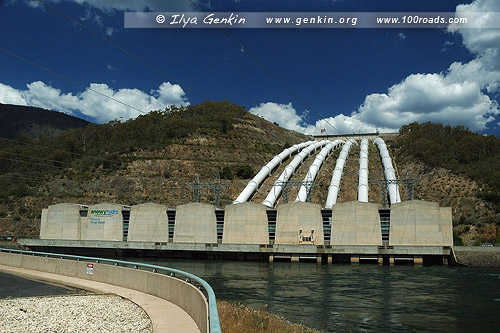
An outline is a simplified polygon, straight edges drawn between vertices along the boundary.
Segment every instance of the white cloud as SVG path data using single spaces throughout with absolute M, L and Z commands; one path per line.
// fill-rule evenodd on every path
M 362 121 L 356 117 L 350 116 L 345 116 L 344 113 L 336 116 L 318 120 L 314 125 L 308 125 L 305 130 L 305 134 L 314 135 L 321 134 L 321 129 L 324 128 L 328 134 L 351 133 L 363 133 L 379 131 L 382 132 L 392 132 L 397 129 L 391 128 L 381 127 L 377 127 L 371 124 L 366 123 Z M 331 127 L 334 126 L 335 128 Z
M 301 132 L 305 132 L 304 121 L 304 114 L 298 115 L 295 109 L 293 108 L 292 103 L 286 104 L 279 104 L 271 102 L 262 103 L 258 106 L 251 108 L 249 112 L 256 115 L 261 116 L 269 121 L 274 122 L 285 128 Z
M 162 12 L 188 12 L 197 11 L 197 8 L 188 1 L 142 0 L 144 1 L 131 0 L 110 0 L 106 1 L 98 0 L 66 0 L 80 5 L 85 8 L 84 15 L 79 19 L 86 24 L 92 22 L 101 28 L 105 26 L 104 17 L 96 13 L 103 13 L 108 16 L 113 16 L 116 12 L 135 11 L 139 12 L 143 11 Z M 40 1 L 34 0 L 23 0 L 29 8 L 37 8 L 45 11 L 45 6 Z M 202 9 L 208 10 L 212 7 L 211 2 L 206 0 L 193 0 Z M 118 30 L 111 27 L 105 27 L 105 34 L 111 36 Z M 61 0 L 54 0 L 57 4 Z
M 467 81 L 455 81 L 448 75 L 440 74 L 413 74 L 400 83 L 394 85 L 389 89 L 387 94 L 372 94 L 367 96 L 364 102 L 352 116 L 364 122 L 378 126 L 384 126 L 392 128 L 398 128 L 402 125 L 411 122 L 421 122 L 430 121 L 446 123 L 453 125 L 464 124 L 474 130 L 482 130 L 486 128 L 487 123 L 493 120 L 492 116 L 500 112 L 497 103 L 481 92 L 481 87 L 477 82 Z
M 80 20 L 85 22 L 86 21 L 90 20 L 92 18 L 93 14 L 89 9 L 86 9 L 85 11 L 85 15 L 82 17 L 80 17 Z
M 441 52 L 445 52 L 446 51 L 453 45 L 454 45 L 454 42 L 452 41 L 446 40 L 443 45 L 443 46 L 441 50 Z
M 29 6 L 27 7 L 36 8 L 42 8 L 42 9 L 44 8 L 40 5 L 43 4 L 39 1 L 33 0 L 29 0 L 31 1 L 25 1 L 25 3 Z
M 402 32 L 401 31 L 398 35 L 400 41 L 404 40 L 405 38 L 406 40 L 406 35 Z
M 116 29 L 112 27 L 107 27 L 106 30 L 106 35 L 111 36 L 116 32 L 117 32 L 117 29 Z
M 338 122 L 345 125 L 345 129 L 383 127 L 397 129 L 402 125 L 414 121 L 419 122 L 432 121 L 455 125 L 461 124 L 467 126 L 473 130 L 479 131 L 487 129 L 488 125 L 495 123 L 495 116 L 500 113 L 499 104 L 488 95 L 500 92 L 500 29 L 477 29 L 449 27 L 448 32 L 461 34 L 463 45 L 476 57 L 468 63 L 455 62 L 445 71 L 440 73 L 420 74 L 413 74 L 388 89 L 387 93 L 376 93 L 368 95 L 359 108 L 348 116 L 342 115 L 332 118 L 332 122 Z M 468 5 L 459 5 L 456 10 L 458 15 L 463 12 L 477 11 L 485 13 L 481 20 L 486 24 L 491 18 L 488 12 L 500 12 L 500 2 L 496 0 L 477 0 Z M 445 43 L 445 48 L 453 43 Z
M 23 96 L 21 92 L 7 85 L 1 84 L 0 82 L 0 103 L 5 104 L 26 105 L 27 105 L 27 103 Z
M 362 105 L 355 111 L 348 115 L 341 114 L 334 117 L 319 120 L 313 125 L 304 123 L 304 115 L 299 115 L 291 104 L 262 103 L 260 106 L 250 109 L 251 113 L 257 114 L 286 128 L 309 134 L 319 134 L 321 128 L 325 128 L 328 133 L 337 134 L 330 124 L 342 133 L 374 132 L 376 130 L 383 132 L 397 131 L 402 125 L 412 122 L 424 122 L 428 121 L 439 122 L 452 125 L 465 125 L 474 130 L 479 131 L 485 129 L 488 123 L 493 122 L 500 111 L 498 103 L 482 92 L 487 80 L 482 80 L 478 82 L 463 80 L 459 76 L 467 76 L 467 73 L 456 73 L 461 64 L 453 64 L 447 73 L 423 74 L 414 74 L 409 76 L 401 82 L 390 87 L 387 93 L 377 93 L 368 95 Z
M 303 113 L 299 115 L 291 103 L 285 104 L 279 104 L 271 102 L 262 103 L 258 106 L 251 108 L 249 112 L 262 117 L 269 121 L 278 123 L 282 127 L 302 133 L 311 134 L 320 134 L 321 128 L 325 128 L 329 134 L 339 134 L 332 126 L 342 133 L 349 133 L 372 132 L 378 130 L 382 132 L 394 131 L 395 129 L 391 128 L 381 127 L 377 128 L 376 126 L 366 123 L 355 117 L 346 116 L 342 114 L 328 118 L 319 120 L 313 125 L 306 123 L 304 119 L 306 114 Z
M 474 53 L 479 54 L 483 53 L 488 49 L 498 49 L 500 46 L 500 29 L 474 29 L 464 28 L 460 29 L 455 26 L 450 26 L 448 31 L 458 33 L 462 36 L 463 44 Z M 478 12 L 482 13 L 474 20 L 479 20 L 485 26 L 487 26 L 489 21 L 493 20 L 492 12 L 500 12 L 500 2 L 496 0 L 476 0 L 470 4 L 464 4 L 456 6 L 456 12 L 459 17 L 461 13 L 472 12 Z
M 84 22 L 88 21 L 92 21 L 96 24 L 101 27 L 104 25 L 103 18 L 101 15 L 99 15 L 87 8 L 85 11 L 85 15 L 82 17 L 80 17 L 80 20 Z
M 58 89 L 52 87 L 40 81 L 36 81 L 27 85 L 27 90 L 18 90 L 0 83 L 0 103 L 35 106 L 60 111 L 69 114 L 73 114 L 78 111 L 100 123 L 104 123 L 116 119 L 125 119 L 134 118 L 141 114 L 140 112 L 96 93 L 95 91 L 108 96 L 146 112 L 153 110 L 163 109 L 170 105 L 189 105 L 183 90 L 179 85 L 166 82 L 162 83 L 158 89 L 151 90 L 149 94 L 137 89 L 121 89 L 115 90 L 104 84 L 92 83 L 85 91 L 75 94 L 70 93 L 64 94 Z
M 106 68 L 111 71 L 116 71 L 116 68 L 109 64 L 107 64 Z
M 99 15 L 95 15 L 94 20 L 97 25 L 101 27 L 104 25 L 103 21 L 103 17 Z

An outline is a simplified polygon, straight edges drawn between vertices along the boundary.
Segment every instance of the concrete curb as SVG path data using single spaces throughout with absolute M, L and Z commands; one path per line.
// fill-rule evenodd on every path
M 2 272 L 41 281 L 87 290 L 96 293 L 115 294 L 125 298 L 135 303 L 145 311 L 152 321 L 153 332 L 179 332 L 183 333 L 200 332 L 199 328 L 194 321 L 186 312 L 176 305 L 161 298 L 137 291 L 104 283 L 71 277 L 37 271 L 21 268 L 15 268 L 3 265 L 0 265 L 0 272 Z

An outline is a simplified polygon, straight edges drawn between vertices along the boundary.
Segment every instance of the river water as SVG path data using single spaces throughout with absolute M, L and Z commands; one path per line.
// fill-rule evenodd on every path
M 210 261 L 146 259 L 148 263 L 180 269 L 202 277 L 212 286 L 218 299 L 241 303 L 255 309 L 263 309 L 282 316 L 293 322 L 297 322 L 327 332 L 380 332 L 384 331 L 397 332 L 433 331 L 438 332 L 500 332 L 500 269 L 439 267 L 388 266 L 364 265 L 357 266 L 343 265 L 320 265 L 313 263 L 293 263 L 279 262 L 271 264 L 259 262 Z

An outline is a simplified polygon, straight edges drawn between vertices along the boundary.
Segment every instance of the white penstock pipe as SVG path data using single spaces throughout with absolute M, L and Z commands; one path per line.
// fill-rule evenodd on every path
M 350 149 L 353 144 L 358 144 L 352 139 L 348 139 L 344 144 L 341 152 L 338 157 L 334 171 L 332 176 L 331 183 L 328 190 L 328 194 L 325 206 L 326 209 L 331 209 L 336 203 L 338 195 L 340 183 L 342 176 L 343 169 Z
M 396 177 L 391 158 L 388 151 L 387 147 L 383 139 L 379 138 L 374 139 L 374 143 L 378 148 L 384 169 L 385 180 L 388 181 L 396 180 Z M 392 183 L 388 183 L 387 187 L 389 195 L 390 204 L 401 202 L 399 190 L 399 185 Z
M 260 170 L 247 185 L 234 202 L 232 203 L 235 204 L 247 202 L 252 195 L 257 189 L 260 185 L 271 173 L 275 168 L 288 158 L 294 153 L 299 150 L 317 141 L 308 141 L 298 144 L 294 145 L 284 150 L 278 155 L 277 155 L 269 162 L 264 166 Z
M 360 150 L 359 168 L 358 189 L 358 201 L 363 202 L 368 202 L 368 189 L 369 191 L 368 184 L 368 139 L 361 139 Z
M 314 181 L 321 166 L 328 155 L 330 154 L 331 150 L 337 148 L 341 144 L 345 142 L 341 140 L 336 140 L 328 143 L 324 148 L 323 146 L 322 150 L 317 155 L 315 159 L 309 168 L 308 172 L 303 181 L 304 182 L 312 182 Z M 308 194 L 308 188 L 303 184 L 300 188 L 296 198 L 295 202 L 306 202 Z
M 294 158 L 285 168 L 285 169 L 279 177 L 275 182 L 271 190 L 262 204 L 268 207 L 272 208 L 276 202 L 282 191 L 283 183 L 287 181 L 293 174 L 299 165 L 314 151 L 318 148 L 325 145 L 330 141 L 324 140 L 320 142 L 315 142 L 309 145 L 305 148 L 298 154 Z

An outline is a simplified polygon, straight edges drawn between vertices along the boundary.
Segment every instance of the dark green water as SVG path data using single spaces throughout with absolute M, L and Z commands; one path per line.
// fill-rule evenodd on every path
M 169 260 L 148 260 L 149 263 L 180 269 L 202 277 L 212 286 L 218 299 L 242 303 L 256 309 L 264 309 L 283 316 L 290 320 L 327 332 L 384 332 L 413 332 L 424 331 L 447 332 L 500 332 L 500 269 L 429 267 L 416 268 L 411 266 L 382 267 L 369 265 L 354 266 L 344 265 L 318 265 L 314 263 L 276 263 L 272 264 L 251 262 Z

